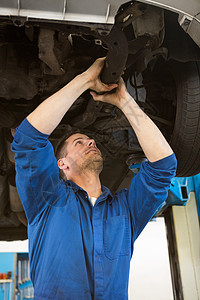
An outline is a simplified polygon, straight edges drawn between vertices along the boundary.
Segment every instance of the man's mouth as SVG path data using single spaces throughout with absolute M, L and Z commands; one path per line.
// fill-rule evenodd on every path
M 99 150 L 95 148 L 91 148 L 85 153 L 87 154 L 91 152 L 92 152 L 96 153 L 101 154 Z

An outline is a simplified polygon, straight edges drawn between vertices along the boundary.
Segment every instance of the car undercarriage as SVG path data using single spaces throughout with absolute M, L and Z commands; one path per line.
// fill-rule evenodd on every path
M 160 129 L 174 150 L 178 160 L 177 176 L 191 176 L 200 172 L 200 127 L 199 123 L 200 113 L 200 81 L 199 77 L 200 59 L 200 52 L 199 45 L 183 30 L 178 21 L 179 17 L 177 13 L 170 11 L 141 2 L 132 1 L 123 4 L 119 7 L 113 24 L 67 21 L 27 18 L 16 16 L 0 16 L 0 137 L 1 141 L 0 152 L 0 240 L 24 239 L 27 237 L 26 230 L 27 223 L 25 214 L 15 186 L 15 167 L 14 154 L 9 150 L 16 128 L 28 114 L 34 110 L 41 102 L 64 86 L 77 75 L 84 71 L 99 57 L 107 57 L 101 77 L 104 83 L 116 83 L 121 75 L 124 80 L 128 90 L 139 105 Z M 87 90 L 72 106 L 62 120 L 60 124 L 50 136 L 50 140 L 55 147 L 59 138 L 70 128 L 79 128 L 86 134 L 94 138 L 104 157 L 104 169 L 101 175 L 102 183 L 110 188 L 113 193 L 121 187 L 128 187 L 132 176 L 129 166 L 141 162 L 146 158 L 128 121 L 120 110 L 110 104 L 94 101 Z

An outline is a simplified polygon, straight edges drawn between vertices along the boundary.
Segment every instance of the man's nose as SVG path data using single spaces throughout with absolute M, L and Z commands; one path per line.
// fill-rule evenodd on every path
M 88 146 L 92 147 L 90 146 L 96 146 L 95 140 L 94 139 L 90 139 L 88 143 Z

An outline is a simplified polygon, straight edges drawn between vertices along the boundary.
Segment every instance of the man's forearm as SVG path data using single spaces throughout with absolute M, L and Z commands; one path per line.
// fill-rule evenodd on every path
M 140 108 L 131 96 L 127 93 L 126 99 L 123 99 L 120 104 L 120 108 L 127 118 L 136 134 L 139 142 L 146 156 L 150 162 L 156 161 L 171 155 L 173 151 L 164 137 L 158 128 L 154 123 Z
M 27 119 L 31 124 L 34 127 L 41 132 L 46 134 L 50 134 L 58 125 L 66 113 L 72 105 L 81 94 L 88 89 L 89 85 L 88 84 L 87 76 L 83 73 L 75 77 L 71 82 L 70 82 L 60 90 L 48 98 L 37 107 L 32 113 L 28 115 Z

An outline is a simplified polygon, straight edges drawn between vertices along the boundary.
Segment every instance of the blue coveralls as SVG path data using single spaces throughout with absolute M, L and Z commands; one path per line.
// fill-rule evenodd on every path
M 69 180 L 63 181 L 59 179 L 59 171 L 52 145 L 48 140 L 48 135 L 42 133 L 37 130 L 25 119 L 17 129 L 11 149 L 15 152 L 16 172 L 16 184 L 28 221 L 29 253 L 31 276 L 35 292 L 35 300 L 92 300 L 128 300 L 129 267 L 133 249 L 134 242 L 147 223 L 166 199 L 170 183 L 176 172 L 176 159 L 174 154 L 153 163 L 147 162 L 142 163 L 140 171 L 133 179 L 129 190 L 124 189 L 112 195 L 108 188 L 102 186 L 102 193 L 93 206 L 88 197 L 87 192 Z

